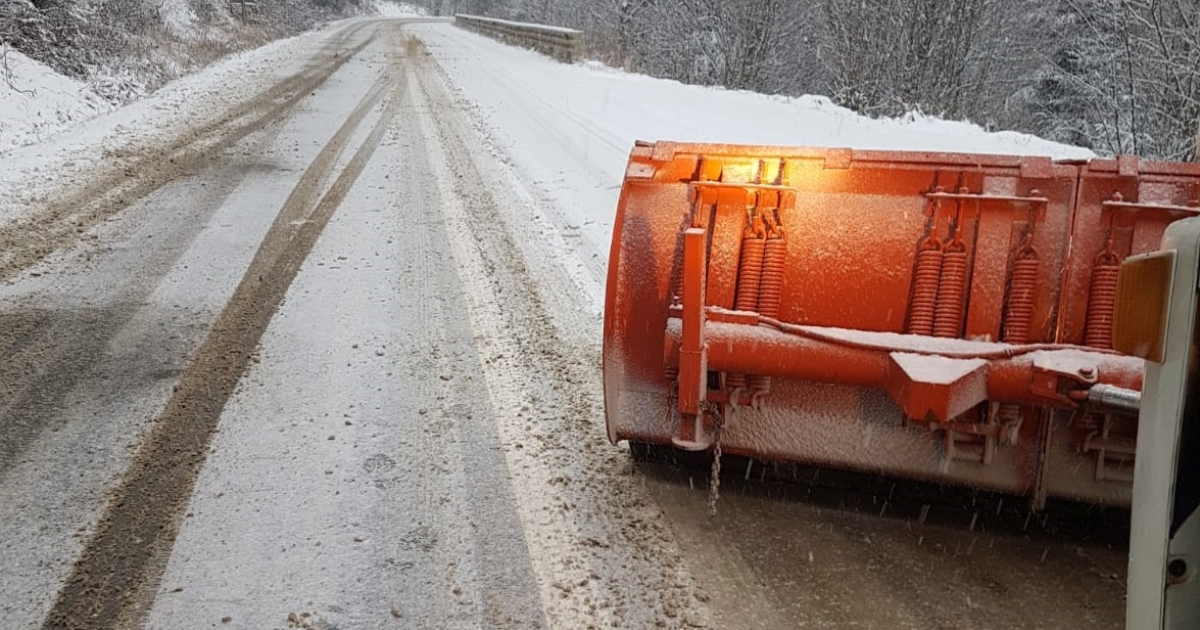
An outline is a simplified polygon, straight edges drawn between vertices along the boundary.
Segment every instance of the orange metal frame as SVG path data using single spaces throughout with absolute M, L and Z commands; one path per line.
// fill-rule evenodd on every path
M 1167 223 L 1200 212 L 1200 165 L 1139 162 L 1136 158 L 1057 163 L 1045 158 L 639 142 L 630 156 L 613 236 L 605 311 L 604 376 L 609 437 L 704 450 L 721 422 L 723 450 L 769 459 L 791 460 L 975 485 L 1033 496 L 1036 504 L 1053 495 L 1122 505 L 1128 501 L 1136 417 L 1081 403 L 1096 383 L 1140 390 L 1142 363 L 1109 350 L 1116 269 L 1128 255 L 1156 249 Z

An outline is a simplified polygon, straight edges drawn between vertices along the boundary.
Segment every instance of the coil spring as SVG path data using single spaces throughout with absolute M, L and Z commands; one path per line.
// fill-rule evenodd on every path
M 937 292 L 943 264 L 943 253 L 937 240 L 927 239 L 916 256 L 909 328 L 909 333 L 930 336 L 933 331 L 935 310 L 937 303 Z
M 742 248 L 735 302 L 735 309 L 742 311 L 756 311 L 763 271 L 765 240 L 761 238 L 745 238 L 742 243 Z
M 760 224 L 753 222 L 742 243 L 734 309 L 744 311 L 756 311 L 762 275 L 763 260 L 765 245 L 764 233 Z M 747 383 L 746 374 L 727 374 L 726 385 L 728 389 L 746 388 Z
M 1119 265 L 1104 261 L 1096 265 L 1093 269 L 1090 287 L 1085 328 L 1085 345 L 1103 349 L 1112 349 L 1112 321 L 1115 304 L 1116 290 L 1119 271 Z
M 965 300 L 968 254 L 961 246 L 951 251 L 945 251 L 943 255 L 942 275 L 939 287 L 935 312 L 933 336 L 937 337 L 956 338 L 960 335 L 962 317 Z
M 758 308 L 759 313 L 766 317 L 777 318 L 779 313 L 786 260 L 786 241 L 781 238 L 774 238 L 764 241 L 764 249 Z
M 762 270 L 758 306 L 758 312 L 765 317 L 777 318 L 779 314 L 786 260 L 787 246 L 786 240 L 782 238 L 771 238 L 764 241 L 764 248 Z M 758 393 L 766 393 L 770 391 L 770 377 L 759 375 L 749 375 L 747 379 L 750 389 Z
M 1030 333 L 1034 308 L 1040 262 L 1035 256 L 1014 260 L 1002 340 L 1008 343 L 1023 344 L 1030 342 Z

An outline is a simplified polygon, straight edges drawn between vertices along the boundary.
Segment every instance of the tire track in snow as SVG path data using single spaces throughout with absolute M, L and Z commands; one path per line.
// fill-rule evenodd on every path
M 140 252 L 142 267 L 136 272 L 107 282 L 105 288 L 113 306 L 90 306 L 79 309 L 48 309 L 43 305 L 14 307 L 0 312 L 0 354 L 6 358 L 0 365 L 0 418 L 4 419 L 0 439 L 0 479 L 19 461 L 25 449 L 47 428 L 63 420 L 60 414 L 65 400 L 76 386 L 87 381 L 103 358 L 105 349 L 145 304 L 170 268 L 186 251 L 192 238 L 205 227 L 209 220 L 252 175 L 240 161 L 226 153 L 212 158 L 216 163 L 211 175 L 204 175 L 203 192 L 187 199 L 188 213 L 176 219 L 169 242 L 156 242 Z M 270 128 L 250 144 L 251 151 L 260 151 L 280 126 Z M 131 381 L 147 377 L 141 369 L 129 369 L 120 376 Z M 156 359 L 163 359 L 171 354 L 165 346 L 159 346 Z M 71 288 L 43 291 L 47 296 L 61 290 L 71 294 Z M 91 263 L 91 251 L 82 256 Z
M 541 91 L 514 71 L 510 64 L 495 61 L 483 51 L 475 53 L 487 65 L 487 72 L 477 73 L 504 96 L 502 102 L 524 119 L 526 125 L 549 142 L 562 148 L 564 154 L 570 156 L 575 172 L 585 176 L 589 183 L 599 188 L 620 188 L 620 179 L 612 180 L 613 173 L 605 171 L 601 165 L 609 157 L 619 167 L 615 175 L 619 178 L 633 144 L 633 139 L 624 140 L 617 134 L 566 106 L 562 106 L 542 95 Z M 603 255 L 600 261 L 588 259 L 583 260 L 598 281 L 603 281 L 608 242 L 593 242 L 584 235 L 571 235 L 581 237 L 588 252 Z M 558 209 L 550 191 L 530 191 L 559 224 L 570 224 Z M 476 127 L 486 131 L 490 145 L 501 146 L 494 139 L 508 132 L 483 116 L 473 115 Z M 457 98 L 463 102 L 474 103 L 463 88 L 456 85 L 450 70 L 439 65 L 438 69 Z M 468 32 L 458 32 L 462 38 L 455 43 L 470 45 L 479 36 Z M 577 128 L 583 131 L 583 136 L 597 141 L 581 144 L 577 139 L 581 135 L 572 131 Z M 515 161 L 505 159 L 514 171 L 518 168 Z M 611 194 L 613 208 L 618 196 Z M 524 180 L 534 180 L 524 172 Z M 597 152 L 607 157 L 596 157 Z M 425 31 L 427 37 L 433 33 Z
M 373 41 L 374 34 L 346 49 L 352 39 L 372 23 L 351 24 L 315 54 L 316 64 L 281 81 L 210 124 L 182 132 L 163 144 L 129 148 L 110 154 L 103 165 L 85 177 L 84 183 L 49 201 L 38 211 L 0 225 L 0 282 L 7 280 L 56 251 L 81 239 L 86 231 L 170 181 L 196 174 L 211 165 L 212 158 L 252 133 L 276 122 Z
M 500 168 L 510 189 L 526 207 L 539 227 L 549 246 L 562 256 L 574 259 L 579 264 L 566 270 L 588 299 L 590 310 L 597 315 L 602 314 L 608 243 L 592 243 L 588 237 L 578 231 L 581 226 L 572 226 L 570 221 L 547 194 L 528 183 L 531 179 L 527 174 L 519 172 L 514 162 L 503 155 L 504 150 L 494 137 L 498 130 L 472 112 L 469 104 L 467 108 L 473 128 L 484 137 L 484 144 L 490 147 L 503 164 Z M 581 171 L 599 181 L 601 177 L 589 162 L 570 150 L 568 135 L 552 131 L 552 126 L 546 128 L 552 139 L 566 148 Z M 501 68 L 497 68 L 497 73 L 488 73 L 488 78 L 519 102 L 530 96 L 544 103 L 549 104 L 524 83 L 525 93 L 512 88 L 507 80 L 500 80 L 499 74 L 509 75 Z M 456 104 L 472 103 L 440 64 L 433 66 L 445 86 L 454 96 Z M 584 129 L 593 133 L 624 160 L 625 150 L 616 148 L 614 137 L 593 125 Z M 536 125 L 544 124 L 532 108 L 513 107 Z M 583 247 L 567 245 L 571 240 L 578 240 Z M 563 114 L 570 120 L 579 123 L 579 117 Z
M 401 103 L 384 143 L 317 242 L 261 340 L 261 361 L 251 366 L 225 409 L 184 519 L 146 629 L 207 627 L 226 615 L 245 628 L 279 628 L 290 615 L 296 625 L 368 630 L 402 628 L 527 630 L 546 626 L 488 397 L 479 375 L 482 368 L 439 207 L 439 189 L 452 185 L 437 178 L 424 151 L 428 139 L 412 110 L 420 105 L 410 91 L 395 96 Z M 405 61 L 393 59 L 387 66 L 404 73 Z M 397 37 L 390 53 L 403 50 Z
M 439 181 L 457 182 L 453 188 L 441 190 L 441 202 L 459 275 L 467 294 L 467 311 L 485 367 L 484 376 L 509 468 L 541 599 L 551 628 L 681 628 L 710 626 L 704 595 L 692 581 L 670 531 L 654 503 L 647 496 L 626 455 L 605 441 L 599 395 L 599 354 L 595 343 L 576 343 L 560 330 L 574 327 L 572 335 L 600 329 L 593 316 L 579 310 L 574 295 L 568 278 L 542 276 L 555 270 L 531 269 L 518 242 L 527 235 L 514 233 L 498 199 L 470 149 L 469 128 L 427 55 L 414 69 L 418 90 L 427 104 L 418 110 L 430 141 L 427 148 Z
M 331 175 L 340 155 L 365 118 L 390 91 L 390 81 L 382 79 L 367 94 L 306 171 L 284 205 L 234 293 L 177 384 L 176 389 L 139 450 L 122 485 L 115 490 L 107 510 L 44 623 L 43 630 L 98 630 L 137 626 L 148 609 L 176 534 L 180 513 L 186 505 L 222 410 L 254 356 L 258 341 L 311 248 L 383 138 L 395 110 L 395 101 L 390 103 L 359 148 L 322 197 L 317 196 Z

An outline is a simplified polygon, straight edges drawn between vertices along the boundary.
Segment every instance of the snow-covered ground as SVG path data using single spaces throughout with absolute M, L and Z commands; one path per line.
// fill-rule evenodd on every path
M 85 82 L 70 78 L 0 42 L 0 107 L 0 154 L 19 147 L 43 142 L 114 109 L 114 105 L 97 93 Z M 276 42 L 255 50 L 235 54 L 199 74 L 207 79 L 185 78 L 157 90 L 159 98 L 168 98 L 190 84 L 203 90 L 210 81 L 220 83 L 221 68 L 263 67 L 259 56 L 265 54 L 275 62 L 285 58 L 296 58 L 297 48 L 289 48 L 310 39 L 314 33 L 286 40 L 292 44 Z M 173 36 L 188 41 L 211 37 L 228 40 L 229 34 L 213 29 L 202 30 L 198 26 L 198 19 L 189 0 L 162 0 L 157 3 L 159 17 Z M 425 16 L 428 12 L 415 5 L 387 0 L 376 0 L 374 5 L 379 16 L 400 18 Z M 286 57 L 269 57 L 273 50 L 288 50 Z M 195 90 L 188 90 L 190 96 L 199 96 Z M 195 102 L 203 102 L 205 98 L 190 98 Z M 267 63 L 265 67 L 279 64 Z
M 23 214 L 48 193 L 107 159 L 136 152 L 139 147 L 216 122 L 226 112 L 284 77 L 300 71 L 310 60 L 309 53 L 336 37 L 342 29 L 362 20 L 345 20 L 324 29 L 276 41 L 256 49 L 235 53 L 196 73 L 171 82 L 144 99 L 116 109 L 88 91 L 84 84 L 66 78 L 43 65 L 29 60 L 10 86 L 0 82 L 0 160 L 6 167 L 0 171 L 0 225 Z
M 0 71 L 0 154 L 16 147 L 43 141 L 78 123 L 89 120 L 114 108 L 111 104 L 89 89 L 86 83 L 63 76 L 44 64 L 32 59 L 0 43 L 0 56 L 6 61 Z

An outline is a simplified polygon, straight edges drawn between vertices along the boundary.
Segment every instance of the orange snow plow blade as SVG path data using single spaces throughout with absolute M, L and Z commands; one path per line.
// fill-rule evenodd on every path
M 1112 351 L 1112 319 L 1118 268 L 1124 257 L 1157 249 L 1167 223 L 1200 213 L 1200 164 L 1138 162 L 1137 157 L 1056 163 L 1047 158 L 638 142 L 629 160 L 614 228 L 605 308 L 604 391 L 609 438 L 696 450 L 710 449 L 719 434 L 723 452 L 971 486 L 1029 496 L 1039 507 L 1048 496 L 1127 506 L 1130 494 L 1143 361 Z

